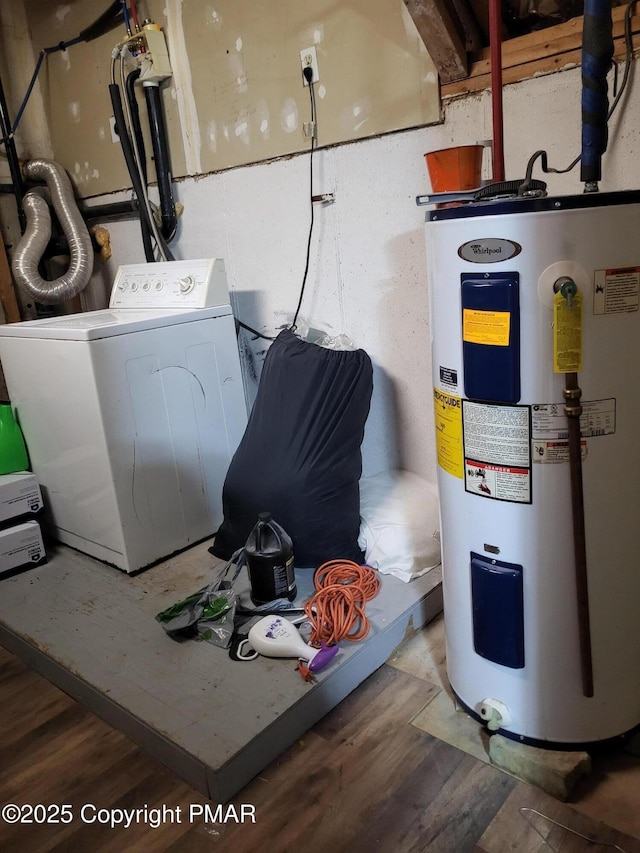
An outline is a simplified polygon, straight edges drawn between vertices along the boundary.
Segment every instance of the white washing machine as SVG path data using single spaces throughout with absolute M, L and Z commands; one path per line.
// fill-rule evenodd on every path
M 228 466 L 246 426 L 247 415 L 235 330 L 223 260 L 209 259 L 122 266 L 116 275 L 108 309 L 79 314 L 0 326 L 0 356 L 13 409 L 24 433 L 31 463 L 41 486 L 46 507 L 45 527 L 56 539 L 132 574 L 213 534 L 222 521 L 222 487 Z

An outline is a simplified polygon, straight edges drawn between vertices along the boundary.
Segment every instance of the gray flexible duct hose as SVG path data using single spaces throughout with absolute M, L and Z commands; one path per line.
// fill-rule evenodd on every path
M 93 266 L 93 249 L 90 235 L 75 202 L 72 185 L 64 169 L 54 161 L 43 159 L 29 161 L 24 168 L 25 177 L 30 180 L 41 180 L 46 182 L 58 220 L 64 232 L 69 247 L 70 263 L 66 273 L 53 281 L 48 281 L 39 276 L 38 265 L 51 236 L 51 222 L 48 204 L 37 190 L 29 191 L 24 197 L 22 202 L 27 221 L 26 230 L 14 253 L 12 268 L 17 284 L 35 300 L 44 304 L 58 304 L 74 297 L 84 289 L 89 281 Z

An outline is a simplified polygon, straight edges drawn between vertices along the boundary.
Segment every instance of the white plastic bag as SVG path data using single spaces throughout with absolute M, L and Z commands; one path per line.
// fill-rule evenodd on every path
M 367 564 L 384 574 L 391 574 L 406 582 L 420 576 L 440 564 L 439 500 L 436 486 L 409 471 L 386 471 L 360 480 L 360 507 L 361 523 L 358 543 L 364 551 Z
M 302 339 L 328 349 L 343 351 L 354 351 L 358 348 L 351 339 L 345 334 L 332 335 L 328 332 L 322 329 L 311 327 L 308 322 L 304 317 L 299 317 L 296 324 L 295 334 Z

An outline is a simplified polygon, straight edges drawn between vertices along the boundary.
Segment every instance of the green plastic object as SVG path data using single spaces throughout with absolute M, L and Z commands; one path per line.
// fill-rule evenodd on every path
M 28 470 L 29 466 L 27 451 L 20 425 L 16 422 L 10 403 L 0 403 L 0 475 Z

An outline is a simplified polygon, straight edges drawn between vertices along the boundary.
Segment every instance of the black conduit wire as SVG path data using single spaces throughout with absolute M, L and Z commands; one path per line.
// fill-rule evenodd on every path
M 142 189 L 142 194 L 139 198 L 144 205 L 146 212 L 145 220 L 148 224 L 154 240 L 153 257 L 149 257 L 148 261 L 156 261 L 155 255 L 159 252 L 161 259 L 165 261 L 174 259 L 167 247 L 166 241 L 161 233 L 159 225 L 156 220 L 148 194 L 147 182 L 144 176 L 145 172 L 141 163 L 142 156 L 137 147 L 137 139 L 132 130 L 133 122 L 130 112 L 128 98 L 124 101 L 125 111 L 125 118 L 128 130 L 127 136 L 133 156 L 133 162 L 136 168 L 137 186 Z M 130 48 L 126 47 L 119 51 L 121 82 L 125 80 L 125 57 Z M 115 84 L 115 50 L 112 54 L 112 80 Z
M 267 336 L 259 332 L 238 319 L 235 317 L 236 333 L 239 327 L 240 327 L 253 334 L 257 337 L 265 340 L 272 341 L 277 339 L 274 337 Z
M 636 0 L 630 0 L 625 10 L 624 23 L 625 51 L 625 62 L 622 81 L 618 92 L 613 101 L 608 114 L 608 119 L 611 118 L 625 91 L 628 83 L 633 57 L 633 43 L 631 23 L 631 15 L 635 12 L 636 4 Z
M 122 101 L 119 86 L 111 82 L 109 89 L 115 120 L 115 130 L 119 137 L 125 160 L 135 193 L 139 200 L 141 217 L 143 217 L 148 228 L 153 234 L 153 229 L 147 207 L 144 203 L 145 193 L 137 168 L 131 140 L 128 132 L 124 116 Z M 158 235 L 166 260 L 174 260 L 173 256 L 160 233 Z M 156 260 L 152 258 L 146 260 Z
M 305 267 L 301 289 L 297 307 L 289 330 L 295 333 L 297 320 L 303 299 L 306 285 L 310 261 L 310 251 L 314 220 L 313 183 L 313 154 L 315 149 L 316 129 L 316 110 L 314 84 L 311 79 L 307 78 L 305 73 L 308 84 L 310 98 L 311 116 L 311 127 L 312 131 L 311 140 L 310 163 L 309 169 L 310 175 L 310 223 L 308 236 Z M 305 72 L 309 70 L 305 68 Z
M 3 137 L 0 142 L 6 144 L 7 138 L 13 135 L 16 131 L 30 97 L 45 57 L 56 52 L 63 51 L 76 44 L 93 40 L 119 25 L 124 20 L 120 0 L 114 0 L 108 8 L 90 25 L 81 31 L 79 35 L 69 40 L 60 42 L 56 45 L 43 48 L 39 53 L 35 68 L 25 95 L 16 114 L 16 118 L 10 127 L 2 128 Z
M 581 161 L 581 155 L 578 155 L 566 169 L 557 169 L 548 166 L 547 153 L 545 150 L 537 150 L 530 158 L 527 165 L 525 178 L 518 188 L 518 196 L 524 196 L 531 186 L 533 168 L 537 159 L 540 159 L 542 172 L 546 173 L 564 174 L 571 171 Z
M 637 0 L 630 0 L 625 9 L 624 22 L 625 52 L 625 60 L 622 80 L 619 88 L 609 109 L 607 120 L 610 120 L 619 104 L 628 85 L 633 55 L 633 42 L 631 24 L 631 17 L 635 10 Z M 574 159 L 569 166 L 563 169 L 556 169 L 548 166 L 547 159 L 547 151 L 539 150 L 532 155 L 528 162 L 525 178 L 518 191 L 518 195 L 524 195 L 529 188 L 531 183 L 533 167 L 536 160 L 540 158 L 542 171 L 546 173 L 564 174 L 572 171 L 581 160 L 581 153 Z M 614 69 L 617 74 L 617 66 L 614 65 Z
M 16 149 L 14 136 L 17 130 L 30 97 L 45 56 L 58 51 L 64 51 L 68 47 L 81 41 L 80 36 L 69 41 L 61 42 L 55 46 L 42 49 L 39 54 L 37 62 L 25 95 L 18 109 L 15 120 L 11 123 L 9 119 L 8 107 L 3 87 L 0 81 L 0 132 L 2 136 L 0 143 L 4 145 L 8 161 L 18 212 L 18 216 L 21 232 L 24 233 L 26 226 L 26 218 L 22 208 L 22 202 L 25 192 L 25 188 Z
M 122 7 L 120 0 L 113 0 L 109 7 L 90 25 L 80 32 L 79 36 L 79 40 L 86 41 L 90 41 L 104 34 L 122 23 L 124 19 Z
M 169 243 L 176 233 L 177 219 L 172 184 L 173 179 L 164 111 L 159 85 L 144 85 L 144 89 L 147 106 L 160 202 L 161 220 L 161 234 Z
M 24 233 L 26 226 L 26 217 L 22 208 L 22 200 L 25 190 L 21 171 L 13 136 L 10 132 L 10 122 L 7 103 L 1 79 L 0 80 L 0 131 L 2 134 L 13 187 L 13 192 L 16 203 L 18 216 L 21 232 Z
M 107 203 L 98 205 L 89 206 L 80 202 L 78 206 L 85 222 L 103 222 L 125 220 L 140 217 L 140 213 L 138 200 L 132 198 L 125 201 Z
M 64 51 L 68 48 L 84 40 L 79 36 L 67 41 L 61 42 L 57 45 L 45 48 L 40 51 L 37 62 L 26 93 L 16 115 L 16 117 L 11 128 L 10 135 L 15 134 L 33 89 L 42 64 L 45 56 L 60 51 Z
M 582 120 L 582 148 L 580 180 L 585 184 L 584 192 L 596 192 L 602 176 L 601 160 L 608 147 L 608 118 L 609 110 L 607 77 L 612 64 L 614 51 L 611 5 L 610 0 L 585 0 L 584 8 L 581 62 L 582 86 L 581 96 Z
M 309 85 L 309 90 L 311 113 L 311 127 L 312 131 L 311 140 L 310 163 L 310 223 L 308 235 L 305 267 L 301 289 L 297 306 L 292 323 L 289 327 L 289 331 L 295 332 L 297 320 L 304 295 L 310 261 L 310 250 L 314 221 L 313 184 L 313 154 L 315 149 L 316 129 L 316 115 L 315 92 L 311 77 L 304 76 Z M 242 328 L 253 334 L 258 338 L 269 341 L 273 341 L 277 338 L 264 335 L 236 318 L 236 330 Z
M 26 227 L 26 218 L 22 208 L 22 200 L 25 190 L 15 145 L 14 137 L 32 92 L 44 59 L 47 55 L 60 51 L 64 51 L 69 47 L 83 41 L 88 41 L 108 31 L 119 24 L 122 19 L 122 13 L 120 3 L 114 0 L 106 10 L 88 27 L 83 30 L 78 36 L 67 41 L 62 41 L 56 45 L 44 48 L 40 52 L 26 92 L 16 114 L 15 120 L 11 123 L 3 87 L 0 80 L 0 144 L 4 145 L 8 161 L 18 213 L 19 222 L 22 234 Z
M 134 134 L 138 151 L 140 155 L 140 165 L 143 179 L 146 184 L 147 178 L 147 170 L 145 146 L 143 136 L 137 99 L 135 93 L 135 84 L 141 73 L 140 68 L 136 68 L 127 75 L 126 82 L 126 93 L 129 104 L 132 126 L 132 130 Z
M 149 215 L 144 202 L 143 190 L 139 174 L 136 167 L 133 149 L 125 121 L 120 90 L 117 84 L 111 82 L 109 89 L 114 115 L 114 129 L 118 136 L 129 175 L 132 182 L 134 193 L 138 199 L 140 215 L 140 224 L 146 260 L 150 262 L 155 260 L 153 249 L 149 236 L 151 232 L 151 226 L 148 220 Z
M 146 156 L 138 106 L 135 91 L 135 83 L 141 72 L 137 67 L 127 75 L 125 88 L 128 102 L 131 121 L 131 130 L 135 137 L 136 148 L 139 153 L 140 166 L 142 179 L 146 185 L 147 179 Z M 150 262 L 155 260 L 154 246 L 150 229 L 146 217 L 140 216 L 140 223 L 145 259 Z

